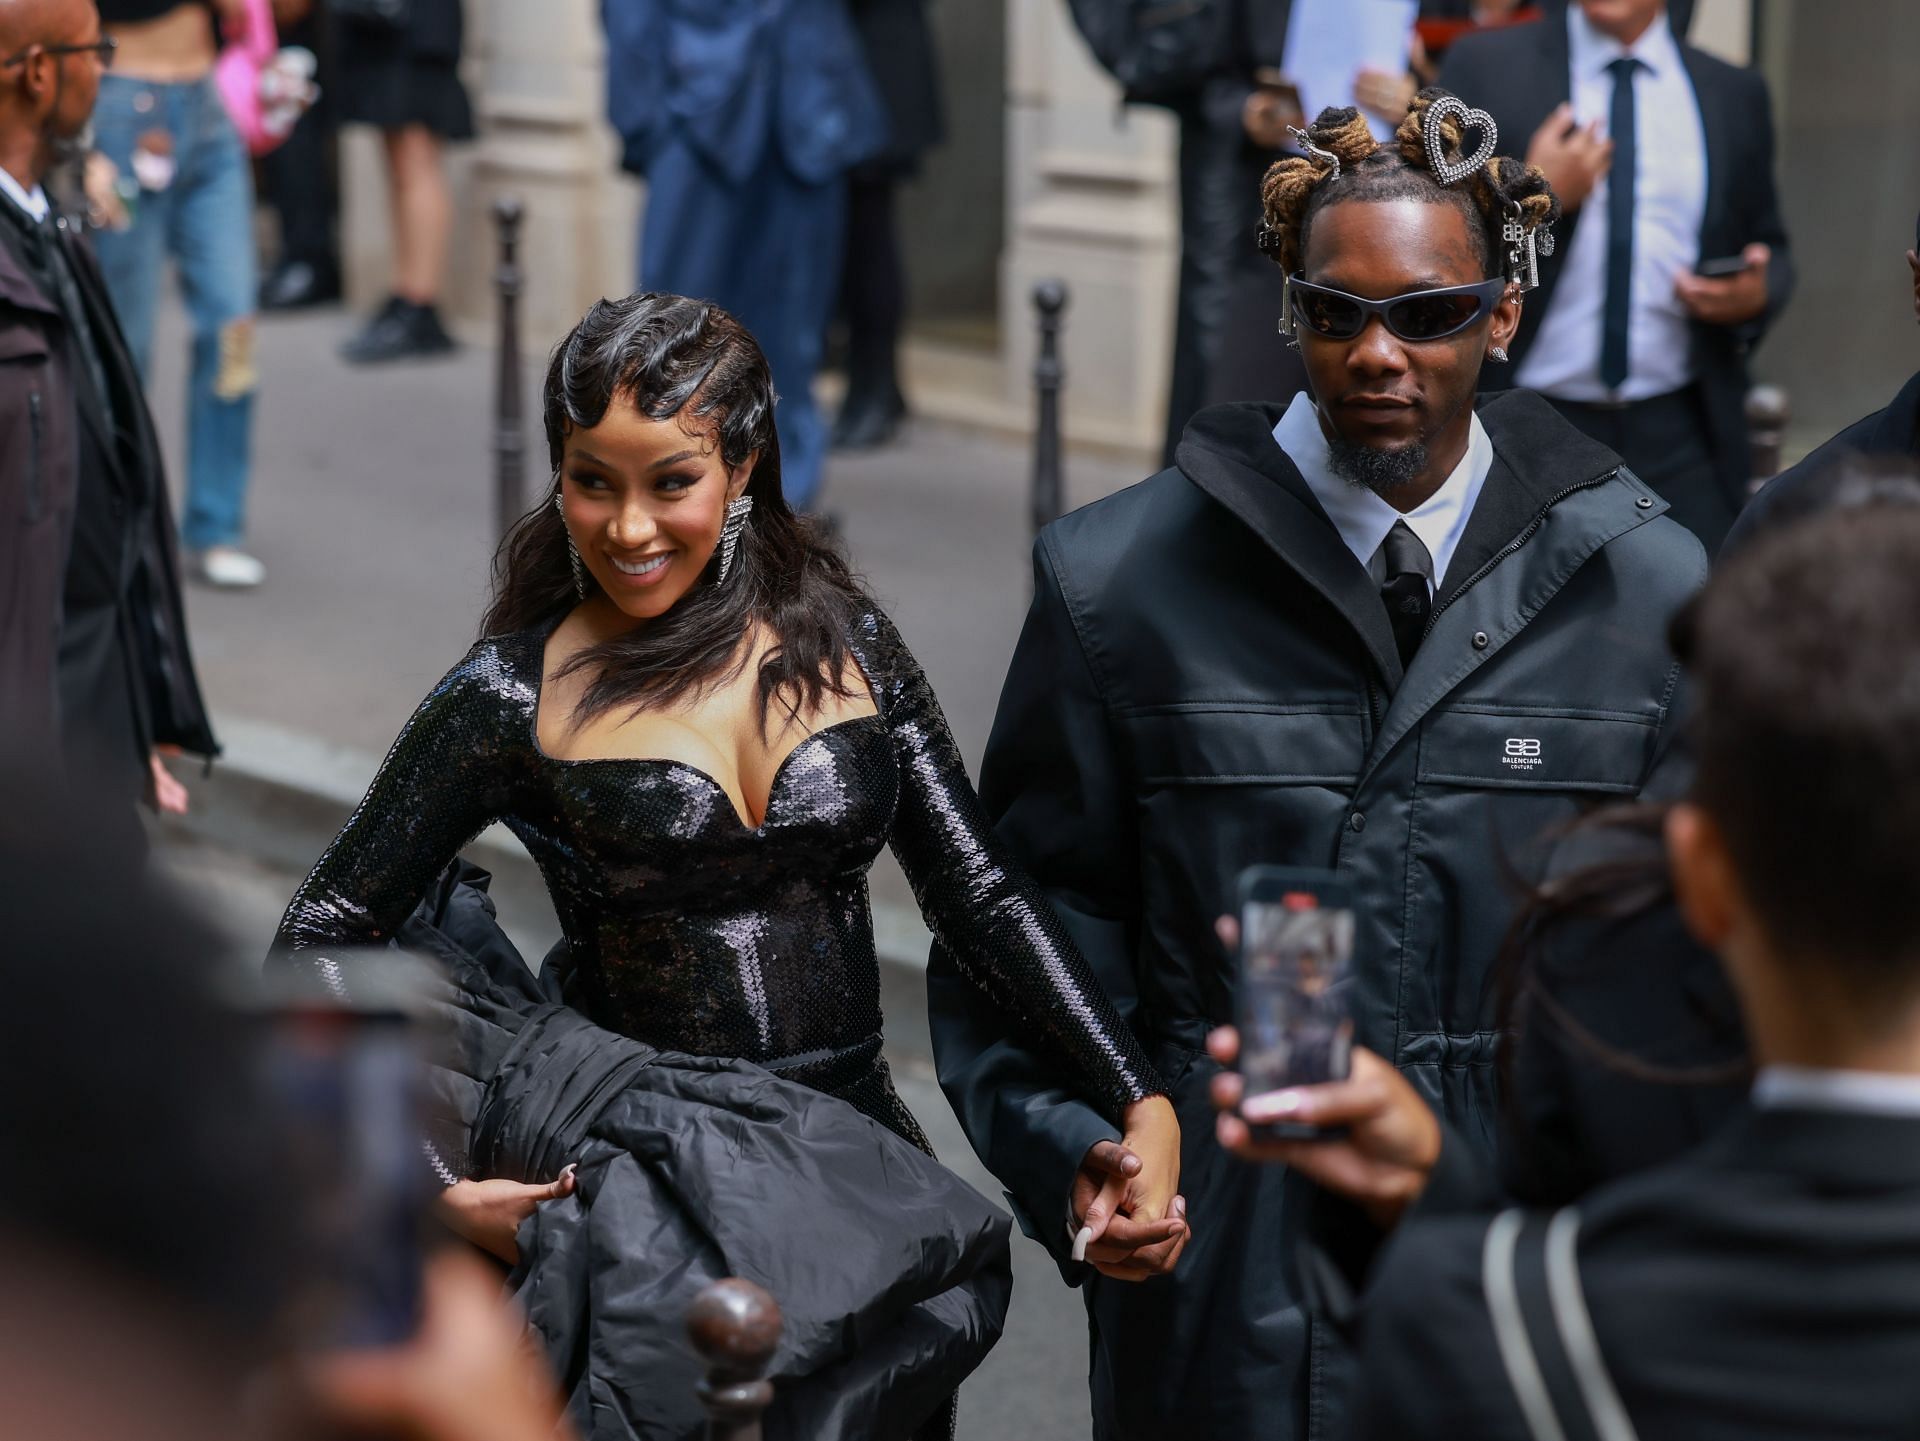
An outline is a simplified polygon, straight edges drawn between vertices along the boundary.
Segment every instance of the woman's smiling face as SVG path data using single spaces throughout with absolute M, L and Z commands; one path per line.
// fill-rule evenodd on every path
M 637 621 L 666 614 L 697 582 L 719 545 L 727 503 L 745 490 L 753 468 L 754 456 L 734 470 L 726 466 L 712 432 L 687 428 L 680 415 L 657 421 L 641 413 L 627 397 L 616 396 L 598 425 L 574 428 L 565 438 L 561 464 L 561 491 L 564 520 L 574 545 L 595 582 L 620 610 Z

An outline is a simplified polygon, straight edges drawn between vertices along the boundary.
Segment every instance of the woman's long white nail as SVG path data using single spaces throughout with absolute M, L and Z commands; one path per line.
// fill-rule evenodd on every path
M 1072 1259 L 1076 1262 L 1084 1262 L 1086 1257 L 1086 1251 L 1094 1236 L 1094 1232 L 1092 1226 L 1083 1226 L 1075 1235 L 1072 1248 Z

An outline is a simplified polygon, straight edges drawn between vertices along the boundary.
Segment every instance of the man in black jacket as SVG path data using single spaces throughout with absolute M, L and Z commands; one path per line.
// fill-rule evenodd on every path
M 1774 143 L 1766 83 L 1758 74 L 1726 64 L 1678 40 L 1667 25 L 1664 0 L 1581 0 L 1540 21 L 1466 37 L 1450 48 L 1440 83 L 1489 113 L 1512 142 L 1531 136 L 1527 158 L 1544 169 L 1570 214 L 1555 257 L 1546 260 L 1513 350 L 1513 368 L 1499 379 L 1541 391 L 1580 428 L 1614 449 L 1673 506 L 1672 514 L 1715 550 L 1744 498 L 1749 466 L 1744 408 L 1748 354 L 1786 303 L 1795 278 L 1774 184 Z M 1706 278 L 1695 272 L 1704 263 L 1745 261 L 1737 274 Z
M 1797 512 L 1822 498 L 1822 481 L 1851 456 L 1920 459 L 1920 372 L 1909 378 L 1887 406 L 1860 419 L 1812 451 L 1799 463 L 1770 480 L 1749 503 L 1724 543 L 1723 554 L 1733 554 L 1776 516 Z M 1920 221 L 1916 221 L 1915 247 L 1904 254 L 1912 280 L 1915 319 L 1920 322 Z
M 1718 951 L 1740 998 L 1758 1070 L 1749 1109 L 1693 1156 L 1585 1197 L 1577 1211 L 1415 1221 L 1396 1238 L 1373 1284 L 1364 1317 L 1362 1436 L 1373 1438 L 1681 1437 L 1910 1436 L 1920 1394 L 1912 1363 L 1920 1331 L 1920 940 L 1911 916 L 1910 858 L 1920 846 L 1920 648 L 1910 619 L 1920 607 L 1920 512 L 1909 505 L 1827 513 L 1761 538 L 1721 569 L 1682 629 L 1696 705 L 1697 778 L 1666 824 L 1666 844 L 1683 912 L 1694 934 Z
M 1088 1285 L 1096 1436 L 1108 1438 L 1323 1435 L 1337 1404 L 1335 1341 L 1304 1314 L 1288 1270 L 1309 1192 L 1279 1171 L 1233 1162 L 1213 1144 L 1204 1035 L 1232 1015 L 1235 973 L 1213 934 L 1244 866 L 1262 862 L 1336 868 L 1358 896 L 1356 1038 L 1397 1065 L 1459 1131 L 1484 1146 L 1496 1102 L 1489 969 L 1511 908 L 1509 863 L 1526 863 L 1529 839 L 1598 799 L 1634 797 L 1668 737 L 1676 680 L 1664 623 L 1705 574 L 1703 552 L 1643 483 L 1534 396 L 1518 393 L 1471 405 L 1486 355 L 1509 344 L 1521 313 L 1514 252 L 1500 239 L 1510 200 L 1536 232 L 1553 207 L 1536 180 L 1511 160 L 1444 187 L 1426 166 L 1422 124 L 1378 151 L 1350 111 L 1314 125 L 1321 160 L 1295 159 L 1268 229 L 1287 273 L 1311 392 L 1288 409 L 1246 404 L 1205 411 L 1188 430 L 1177 467 L 1056 523 L 1036 544 L 1036 597 L 1012 664 L 982 774 L 982 797 L 1154 1054 L 1181 1116 L 1189 1241 L 1171 1277 L 1126 1285 L 1131 1255 L 1096 1244 Z M 1070 1194 L 1102 1182 L 1078 1171 L 1114 1134 L 991 1009 L 972 1000 L 948 956 L 935 951 L 928 978 L 941 1081 L 984 1162 L 1005 1182 L 1029 1232 L 1065 1262 Z M 1442 155 L 1460 155 L 1459 127 L 1439 125 Z
M 216 749 L 188 653 L 173 534 L 159 447 L 141 388 L 93 257 L 63 217 L 55 216 L 41 183 L 90 112 L 105 57 L 92 0 L 4 0 L 0 9 L 0 301 L 0 517 L 14 521 L 0 550 L 0 722 L 39 758 L 63 764 L 73 780 L 98 793 L 184 806 L 184 792 L 161 766 L 154 748 L 168 744 L 210 756 Z

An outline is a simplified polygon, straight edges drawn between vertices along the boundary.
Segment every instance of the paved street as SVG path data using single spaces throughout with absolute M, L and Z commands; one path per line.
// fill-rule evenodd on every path
M 269 568 L 266 587 L 248 595 L 190 591 L 193 642 L 218 729 L 283 748 L 296 772 L 310 753 L 358 786 L 421 696 L 472 642 L 486 597 L 491 546 L 491 352 L 472 348 L 445 362 L 386 371 L 352 372 L 333 355 L 351 320 L 328 312 L 262 323 L 259 419 L 250 545 Z M 827 494 L 857 566 L 897 622 L 931 677 L 970 764 L 977 763 L 1028 595 L 1027 452 L 1019 443 L 921 424 L 896 448 L 835 462 Z M 1005 1339 L 962 1395 L 961 1437 L 1061 1441 L 1087 1435 L 1084 1312 L 1038 1248 L 1016 1237 L 1016 1298 Z M 325 841 L 304 831 L 261 845 L 276 818 L 266 814 L 232 837 L 167 830 L 162 849 L 178 878 L 220 916 L 244 954 L 260 954 L 303 862 Z M 947 1161 L 990 1196 L 999 1193 L 972 1157 L 933 1081 L 921 1038 L 907 1035 L 891 1047 L 904 1095 Z M 157 344 L 154 400 L 178 496 L 185 340 L 178 310 L 168 310 Z M 1139 478 L 1138 465 L 1070 458 L 1069 497 L 1078 504 Z M 525 951 L 539 955 L 553 937 L 550 913 L 502 902 L 503 919 Z M 545 447 L 536 407 L 543 355 L 530 360 L 527 376 L 531 486 L 544 487 Z M 895 911 L 912 905 L 904 880 L 887 858 L 874 874 L 875 901 Z

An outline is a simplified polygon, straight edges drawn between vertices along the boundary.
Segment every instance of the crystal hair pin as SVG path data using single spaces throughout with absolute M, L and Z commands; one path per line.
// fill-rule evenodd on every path
M 1289 125 L 1285 128 L 1294 136 L 1304 153 L 1313 160 L 1329 167 L 1331 171 L 1326 178 L 1330 180 L 1337 179 L 1341 172 L 1341 163 L 1339 157 L 1332 152 L 1316 145 L 1312 142 L 1308 131 L 1299 127 Z
M 1456 96 L 1448 95 L 1429 105 L 1422 118 L 1422 134 L 1430 169 L 1443 186 L 1451 185 L 1472 175 L 1484 167 L 1492 157 L 1497 145 L 1497 128 L 1491 115 L 1482 109 L 1470 108 Z M 1443 125 L 1448 117 L 1457 118 L 1462 128 L 1462 155 L 1457 161 L 1447 159 Z M 1464 149 L 1465 133 L 1470 130 L 1478 130 L 1482 137 L 1480 144 L 1469 156 Z
M 1554 237 L 1549 226 L 1542 224 L 1529 229 L 1524 222 L 1524 214 L 1518 202 L 1508 200 L 1501 238 L 1507 247 L 1508 276 L 1528 291 L 1539 286 L 1539 259 L 1554 254 Z

